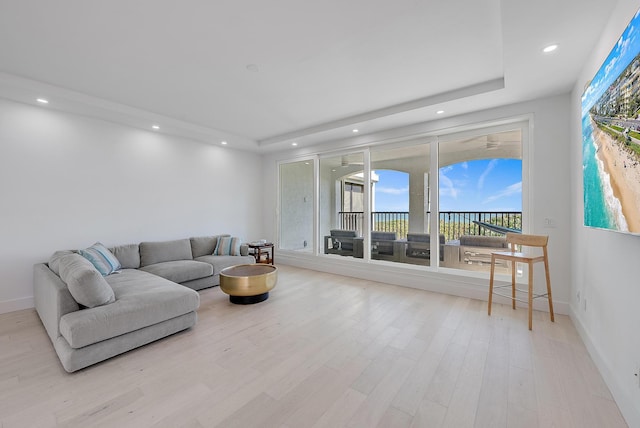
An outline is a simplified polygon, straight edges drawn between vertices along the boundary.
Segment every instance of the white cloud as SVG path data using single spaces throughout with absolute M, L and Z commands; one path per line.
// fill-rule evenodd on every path
M 451 171 L 453 168 L 453 166 L 451 165 L 440 168 L 439 170 L 441 174 L 444 173 Z
M 408 185 L 407 187 L 400 188 L 384 187 L 377 187 L 375 188 L 376 192 L 377 192 L 394 195 L 399 195 L 408 193 L 409 189 Z
M 605 68 L 604 73 L 604 78 L 607 79 L 612 69 L 614 69 L 618 61 L 619 56 L 618 58 L 617 56 L 612 58 Z
M 484 181 L 485 179 L 488 175 L 494 168 L 498 162 L 498 159 L 492 159 L 487 166 L 479 178 L 478 183 L 478 189 L 482 189 L 484 185 Z
M 453 181 L 443 173 L 442 168 L 439 175 L 440 191 L 440 196 L 449 196 L 456 199 L 459 191 L 454 185 Z
M 505 188 L 499 192 L 487 198 L 483 201 L 483 204 L 489 203 L 502 198 L 521 193 L 522 191 L 522 182 L 520 181 L 509 186 Z

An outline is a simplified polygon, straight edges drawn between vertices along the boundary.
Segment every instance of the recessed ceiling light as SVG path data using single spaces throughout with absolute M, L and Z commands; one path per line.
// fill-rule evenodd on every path
M 439 110 L 435 113 L 438 114 L 443 114 L 444 112 L 444 110 Z
M 50 102 L 47 100 L 42 98 L 38 98 L 36 101 L 42 104 L 47 104 Z
M 305 165 L 309 165 L 310 163 L 309 162 L 305 162 Z
M 544 48 L 543 51 L 545 53 L 549 53 L 554 51 L 559 47 L 555 43 Z
M 158 125 L 154 125 L 153 124 L 152 129 L 157 130 L 161 129 L 160 128 Z
M 221 144 L 223 145 L 227 145 L 227 141 L 222 141 Z
M 357 129 L 353 129 L 352 131 L 353 133 L 357 133 L 360 131 Z
M 299 145 L 295 142 L 292 142 L 291 144 L 292 146 L 296 146 Z

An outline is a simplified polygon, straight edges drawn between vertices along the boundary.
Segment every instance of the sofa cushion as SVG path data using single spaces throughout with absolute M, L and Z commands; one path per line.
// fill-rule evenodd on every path
M 156 242 L 143 242 L 139 244 L 140 251 L 141 267 L 163 262 L 181 260 L 192 260 L 191 245 L 189 238 L 179 240 Z
M 194 258 L 206 255 L 212 255 L 216 248 L 219 238 L 223 236 L 229 236 L 227 235 L 217 235 L 219 236 L 214 236 L 194 237 L 190 238 L 191 247 L 192 253 L 192 257 Z
M 99 242 L 97 242 L 90 247 L 77 251 L 80 255 L 90 261 L 103 276 L 109 275 L 121 269 L 121 265 L 119 261 L 104 245 Z
M 48 262 L 49 267 L 55 274 L 59 276 L 60 275 L 59 268 L 59 262 L 62 257 L 72 254 L 74 254 L 74 250 L 61 250 L 53 253 Z
M 138 244 L 128 244 L 114 247 L 110 249 L 111 251 L 121 264 L 122 268 L 127 269 L 136 269 L 140 267 L 140 253 Z
M 83 257 L 78 254 L 70 254 L 59 259 L 60 278 L 66 283 L 70 293 L 76 301 L 80 304 L 90 308 L 114 302 L 115 299 L 114 292 L 100 272 L 97 271 L 93 264 Z
M 220 256 L 228 255 L 233 256 L 241 256 L 241 252 L 240 254 L 241 238 L 224 236 L 218 239 L 217 245 L 215 250 L 213 254 Z
M 113 304 L 73 312 L 62 316 L 60 320 L 60 332 L 72 348 L 79 348 L 127 333 L 171 319 L 196 310 L 199 305 L 199 295 L 195 291 L 154 275 L 138 270 L 124 269 L 122 273 L 104 278 L 111 286 L 115 292 L 116 300 Z
M 490 236 L 474 235 L 462 235 L 459 239 L 460 245 L 463 246 L 489 247 L 492 248 L 507 248 L 507 243 L 505 237 Z
M 179 260 L 173 261 L 159 263 L 142 267 L 141 270 L 145 271 L 177 283 L 180 283 L 206 277 L 213 275 L 213 269 L 211 265 L 200 261 L 188 260 Z
M 222 256 L 211 255 L 207 256 L 202 256 L 197 258 L 196 260 L 201 262 L 205 262 L 209 264 L 213 267 L 213 274 L 218 275 L 222 269 L 232 266 L 242 264 L 251 264 L 255 263 L 255 258 L 252 256 Z

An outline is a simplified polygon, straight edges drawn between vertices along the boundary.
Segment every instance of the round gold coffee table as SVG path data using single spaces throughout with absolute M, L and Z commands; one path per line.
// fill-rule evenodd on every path
M 233 266 L 223 269 L 220 273 L 220 289 L 230 296 L 230 302 L 237 304 L 252 304 L 261 302 L 269 298 L 269 291 L 275 287 L 277 280 L 277 269 L 274 265 L 260 264 L 245 264 Z

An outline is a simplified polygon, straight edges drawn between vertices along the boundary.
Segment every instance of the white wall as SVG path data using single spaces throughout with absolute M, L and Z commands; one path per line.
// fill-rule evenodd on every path
M 554 297 L 554 307 L 558 313 L 568 313 L 571 281 L 570 258 L 571 251 L 570 244 L 571 219 L 569 158 L 570 126 L 570 95 L 559 96 L 511 105 L 417 125 L 384 133 L 380 135 L 360 136 L 356 139 L 330 142 L 323 146 L 297 149 L 264 157 L 263 166 L 264 175 L 277 182 L 276 161 L 334 149 L 345 149 L 351 145 L 364 143 L 363 138 L 368 138 L 371 143 L 405 135 L 428 133 L 436 134 L 466 127 L 472 127 L 490 122 L 495 123 L 509 118 L 514 119 L 532 118 L 533 129 L 530 144 L 530 193 L 527 203 L 531 215 L 531 233 L 549 234 L 549 244 L 551 275 Z M 349 258 L 341 259 L 311 256 L 306 254 L 280 251 L 278 258 L 279 262 L 412 287 L 484 299 L 488 297 L 488 281 L 486 276 L 462 272 L 458 275 L 444 275 L 409 266 L 376 265 Z M 265 195 L 265 237 L 276 240 L 275 202 L 277 198 L 275 183 Z M 556 228 L 545 228 L 545 218 L 552 218 L 556 224 Z M 546 301 L 536 300 L 536 308 L 546 310 Z M 536 270 L 536 278 L 542 281 L 543 273 Z
M 33 306 L 32 264 L 47 260 L 54 250 L 86 247 L 97 241 L 110 245 L 228 233 L 251 240 L 261 237 L 261 223 L 255 219 L 256 201 L 261 201 L 259 155 L 190 141 L 74 115 L 56 112 L 46 108 L 0 100 L 0 313 Z
M 572 216 L 574 220 L 571 247 L 573 251 L 572 265 L 573 277 L 571 293 L 571 316 L 592 356 L 615 398 L 629 426 L 640 427 L 640 383 L 635 374 L 640 366 L 640 270 L 640 236 L 632 236 L 614 232 L 587 228 L 583 227 L 583 198 L 581 144 L 581 95 L 587 82 L 593 77 L 640 5 L 636 0 L 620 0 L 603 32 L 598 45 L 594 46 L 593 54 L 585 65 L 573 91 L 571 99 L 571 161 L 570 165 L 572 184 L 571 188 Z

